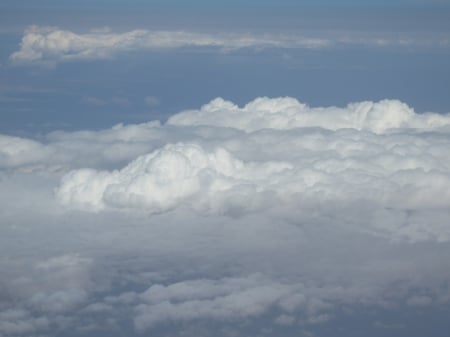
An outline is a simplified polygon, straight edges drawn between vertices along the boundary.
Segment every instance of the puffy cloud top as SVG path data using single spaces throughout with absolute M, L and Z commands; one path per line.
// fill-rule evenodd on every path
M 240 108 L 231 102 L 218 98 L 205 105 L 199 110 L 186 111 L 173 116 L 169 119 L 168 124 L 175 125 L 210 125 L 237 128 L 247 131 L 253 131 L 266 128 L 279 130 L 303 127 L 319 127 L 332 130 L 347 128 L 359 130 L 365 130 L 378 133 L 384 132 L 390 129 L 405 128 L 414 128 L 425 130 L 450 125 L 450 117 L 434 114 L 425 114 L 421 115 L 415 114 L 413 110 L 405 104 L 396 100 L 385 100 L 378 102 L 369 102 L 351 103 L 345 108 L 330 107 L 324 108 L 311 108 L 295 99 L 289 97 L 272 99 L 265 97 L 260 97 Z
M 109 172 L 84 169 L 71 172 L 63 178 L 61 186 L 56 193 L 58 197 L 66 206 L 99 210 L 107 206 L 123 208 L 133 208 L 144 209 L 151 212 L 165 211 L 177 205 L 188 203 L 193 203 L 195 207 L 210 206 L 212 199 L 220 194 L 228 192 L 240 186 L 248 193 L 256 193 L 271 183 L 271 179 L 275 174 L 291 166 L 284 163 L 245 163 L 235 158 L 226 149 L 220 148 L 208 153 L 196 144 L 177 144 L 166 146 L 147 155 L 140 156 L 125 167 L 118 171 Z M 192 201 L 198 198 L 198 204 Z
M 307 336 L 312 326 L 342 327 L 343 308 L 357 317 L 405 321 L 403 317 L 436 312 L 446 319 L 449 305 L 449 262 L 450 242 L 450 115 L 428 113 L 419 115 L 405 104 L 394 100 L 353 103 L 342 108 L 330 107 L 311 108 L 290 97 L 270 99 L 262 96 L 242 107 L 218 97 L 198 110 L 182 111 L 163 124 L 156 122 L 117 126 L 99 131 L 53 132 L 37 140 L 0 135 L 0 231 L 0 336 L 62 335 L 66 334 L 107 336 L 151 334 L 196 336 L 201 335 L 258 335 L 268 331 L 298 335 L 301 328 Z M 369 324 L 363 329 L 385 329 L 384 320 L 374 328 Z
M 240 108 L 231 102 L 218 98 L 198 110 L 185 111 L 171 117 L 165 125 L 142 125 L 148 134 L 142 140 L 151 139 L 150 135 L 168 129 L 172 135 L 163 147 L 157 147 L 149 153 L 143 153 L 121 169 L 101 170 L 90 168 L 77 169 L 65 175 L 56 191 L 57 198 L 66 207 L 92 211 L 111 210 L 140 210 L 150 213 L 166 212 L 175 209 L 190 209 L 203 214 L 236 214 L 271 208 L 299 199 L 314 203 L 335 202 L 349 204 L 367 202 L 383 209 L 389 207 L 402 210 L 391 218 L 396 221 L 410 209 L 445 208 L 450 202 L 450 159 L 444 145 L 450 120 L 448 115 L 427 114 L 419 115 L 405 104 L 398 101 L 389 101 L 352 103 L 345 108 L 311 108 L 290 97 L 271 99 L 263 97 L 255 100 Z M 385 223 L 377 221 L 378 213 L 367 223 L 369 230 L 415 240 L 420 240 L 433 237 L 439 240 L 450 239 L 450 230 L 443 230 L 438 223 L 430 222 L 425 229 L 418 225 L 388 227 Z M 115 127 L 118 136 L 127 133 L 127 127 Z M 183 137 L 171 138 L 176 130 L 182 131 Z

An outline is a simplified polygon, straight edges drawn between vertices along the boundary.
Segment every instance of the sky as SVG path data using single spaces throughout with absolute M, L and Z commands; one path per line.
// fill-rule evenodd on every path
M 50 131 L 57 129 L 104 128 L 122 122 L 138 123 L 153 119 L 163 120 L 182 109 L 198 107 L 219 96 L 243 104 L 257 97 L 291 96 L 314 106 L 344 105 L 351 102 L 389 98 L 403 100 L 420 112 L 434 111 L 444 113 L 449 112 L 450 100 L 447 93 L 450 82 L 448 62 L 449 2 L 424 1 L 371 2 L 363 6 L 351 2 L 321 1 L 265 1 L 261 2 L 185 1 L 156 2 L 146 1 L 1 1 L 1 45 L 0 92 L 2 121 L 0 131 L 12 133 Z M 53 57 L 49 48 L 43 58 L 34 60 L 14 58 L 27 31 L 33 25 L 41 28 L 48 27 L 82 36 L 93 31 L 108 31 L 112 34 L 124 34 L 139 30 L 151 32 L 165 31 L 208 34 L 212 40 L 218 35 L 228 35 L 228 39 L 236 39 L 233 33 L 257 39 L 270 38 L 275 41 L 282 35 L 286 41 L 283 46 L 256 44 L 231 51 L 232 46 L 188 45 L 169 48 L 147 45 L 144 37 L 134 45 L 105 51 L 105 55 L 67 62 Z M 294 41 L 302 38 L 323 41 L 322 46 L 300 45 Z M 145 97 L 154 97 L 158 104 L 148 104 Z M 104 37 L 97 33 L 98 42 Z
M 55 1 L 0 1 L 0 337 L 135 336 L 302 336 L 307 337 L 372 336 L 447 337 L 450 309 L 450 70 L 450 2 L 446 1 L 281 1 Z

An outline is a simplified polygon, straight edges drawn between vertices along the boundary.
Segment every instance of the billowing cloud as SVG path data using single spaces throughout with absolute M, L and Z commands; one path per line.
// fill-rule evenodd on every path
M 432 129 L 445 126 L 450 126 L 450 117 L 436 114 L 415 114 L 413 110 L 402 102 L 394 100 L 385 100 L 378 102 L 368 102 L 353 103 L 344 108 L 331 107 L 321 108 L 313 108 L 301 103 L 297 100 L 289 97 L 273 99 L 262 97 L 251 102 L 241 108 L 231 102 L 218 98 L 205 105 L 199 110 L 187 111 L 174 115 L 169 119 L 168 124 L 181 126 L 186 125 L 206 125 L 228 127 L 249 131 L 264 129 L 278 129 L 282 130 L 303 127 L 318 127 L 331 130 L 347 129 L 365 130 L 377 133 L 385 132 L 390 129 L 409 128 L 416 128 L 422 130 Z
M 56 27 L 38 26 L 34 25 L 27 28 L 22 39 L 19 50 L 10 55 L 10 60 L 16 64 L 37 63 L 51 64 L 55 63 L 79 60 L 87 60 L 108 59 L 125 52 L 156 50 L 163 50 L 179 48 L 204 48 L 229 52 L 248 48 L 259 50 L 278 48 L 286 49 L 299 48 L 307 49 L 328 48 L 333 46 L 346 45 L 383 48 L 390 47 L 402 47 L 406 46 L 444 48 L 448 47 L 448 36 L 391 36 L 384 34 L 359 34 L 344 32 L 336 33 L 323 32 L 319 34 L 311 35 L 302 32 L 296 33 L 281 33 L 277 34 L 224 32 L 220 33 L 200 32 L 193 32 L 184 30 L 168 31 L 139 29 L 121 33 L 115 33 L 108 29 L 95 29 L 85 33 L 78 33 Z
M 245 163 L 233 157 L 227 150 L 219 148 L 207 154 L 200 146 L 189 144 L 176 144 L 166 146 L 148 155 L 140 156 L 120 171 L 106 172 L 85 169 L 74 171 L 63 177 L 62 184 L 57 192 L 57 196 L 63 204 L 72 207 L 90 208 L 94 210 L 99 210 L 105 207 L 132 208 L 145 209 L 151 212 L 165 211 L 180 204 L 189 204 L 193 208 L 209 209 L 214 207 L 214 199 L 230 194 L 231 199 L 235 198 L 236 194 L 255 195 L 269 189 L 262 187 L 276 183 L 278 173 L 292 166 L 287 163 Z
M 159 122 L 115 126 L 107 130 L 66 132 L 58 131 L 33 139 L 1 135 L 0 160 L 0 269 L 0 336 L 64 335 L 135 336 L 144 334 L 175 335 L 278 335 L 282 333 L 307 336 L 321 327 L 352 329 L 341 323 L 347 319 L 365 319 L 369 330 L 406 325 L 424 312 L 448 317 L 450 266 L 447 257 L 450 252 L 450 115 L 418 112 L 396 100 L 352 103 L 344 107 L 310 107 L 290 97 L 269 99 L 263 96 L 241 107 L 220 97 L 195 110 L 181 111 L 163 124 Z
M 441 145 L 430 143 L 429 137 L 419 132 L 436 130 L 436 135 L 445 134 L 450 124 L 450 119 L 447 115 L 428 114 L 418 115 L 405 104 L 397 101 L 366 102 L 351 104 L 346 108 L 310 108 L 291 98 L 272 99 L 259 98 L 242 108 L 221 99 L 214 100 L 199 110 L 182 112 L 170 118 L 166 125 L 198 132 L 202 130 L 210 140 L 205 142 L 196 137 L 194 143 L 181 142 L 170 144 L 138 157 L 120 170 L 104 171 L 90 168 L 73 171 L 64 176 L 56 194 L 61 203 L 67 207 L 97 211 L 102 209 L 143 210 L 152 213 L 164 211 L 184 206 L 200 212 L 226 214 L 232 210 L 255 211 L 273 204 L 283 204 L 298 197 L 316 202 L 333 201 L 351 205 L 355 202 L 365 201 L 380 208 L 376 211 L 393 217 L 393 221 L 406 221 L 405 209 L 438 208 L 447 214 L 446 207 L 450 201 L 450 178 L 447 171 L 450 163 Z M 390 228 L 390 234 L 417 239 L 436 234 L 442 241 L 449 238 L 450 232 L 442 229 L 431 221 L 421 232 L 412 224 Z M 214 138 L 211 127 L 217 129 L 216 136 L 228 129 L 243 131 L 222 143 Z M 375 220 L 365 221 L 381 231 L 386 223 Z M 384 210 L 389 207 L 403 211 Z

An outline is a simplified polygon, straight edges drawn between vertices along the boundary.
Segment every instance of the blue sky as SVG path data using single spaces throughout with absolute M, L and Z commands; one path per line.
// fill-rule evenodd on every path
M 410 0 L 382 1 L 205 1 L 83 1 L 4 1 L 0 1 L 0 282 L 0 337 L 61 336 L 300 336 L 305 337 L 368 336 L 447 337 L 449 329 L 450 291 L 450 152 L 450 2 Z
M 449 87 L 448 47 L 439 45 L 440 41 L 433 41 L 431 46 L 388 46 L 380 48 L 352 44 L 314 50 L 287 48 L 257 51 L 246 50 L 229 53 L 182 51 L 144 51 L 124 54 L 98 64 L 96 60 L 61 64 L 50 69 L 40 66 L 18 66 L 11 63 L 9 56 L 18 49 L 24 31 L 29 25 L 54 26 L 80 34 L 95 28 L 109 26 L 112 32 L 121 33 L 135 29 L 166 30 L 182 30 L 200 32 L 237 32 L 255 34 L 296 34 L 333 39 L 351 36 L 361 40 L 375 38 L 421 40 L 447 40 L 450 29 L 448 9 L 442 8 L 446 3 L 422 2 L 420 10 L 414 7 L 415 2 L 390 2 L 385 8 L 382 2 L 373 2 L 369 5 L 355 5 L 350 2 L 334 2 L 331 10 L 328 2 L 272 2 L 255 3 L 191 2 L 116 2 L 105 7 L 104 2 L 63 2 L 53 1 L 39 2 L 3 2 L 1 70 L 2 74 L 2 130 L 13 132 L 33 128 L 37 131 L 46 124 L 57 123 L 70 127 L 105 127 L 114 123 L 165 117 L 183 108 L 196 107 L 218 95 L 242 103 L 260 95 L 275 96 L 291 95 L 312 105 L 342 105 L 351 101 L 397 98 L 407 102 L 419 111 L 450 111 L 450 101 L 445 89 Z M 133 107 L 114 104 L 91 106 L 86 104 L 86 96 L 107 100 L 117 96 L 119 101 L 128 100 Z M 158 96 L 160 104 L 149 108 L 143 103 L 146 96 Z M 82 122 L 94 112 L 96 117 L 88 125 Z M 369 8 L 371 4 L 380 5 L 377 9 Z M 73 111 L 67 112 L 67 101 Z M 52 92 L 56 90 L 60 93 L 56 98 Z

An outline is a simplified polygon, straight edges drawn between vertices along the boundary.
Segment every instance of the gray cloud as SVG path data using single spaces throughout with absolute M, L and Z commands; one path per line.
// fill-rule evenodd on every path
M 259 98 L 242 107 L 218 98 L 196 110 L 182 111 L 164 124 L 154 122 L 132 125 L 119 125 L 100 131 L 53 132 L 36 140 L 2 135 L 0 151 L 0 269 L 0 336 L 63 335 L 69 331 L 78 335 L 114 336 L 153 333 L 164 335 L 226 334 L 232 331 L 239 335 L 257 334 L 267 329 L 294 333 L 339 323 L 343 313 L 385 310 L 404 312 L 448 310 L 449 261 L 442 258 L 450 253 L 449 207 L 450 197 L 449 115 L 431 113 L 419 114 L 400 101 L 361 102 L 342 107 L 311 108 L 292 98 Z M 383 315 L 374 318 L 373 326 L 390 326 L 394 321 L 383 321 Z
M 151 107 L 156 106 L 160 104 L 160 100 L 157 97 L 153 96 L 147 96 L 144 98 L 144 102 L 147 106 Z

